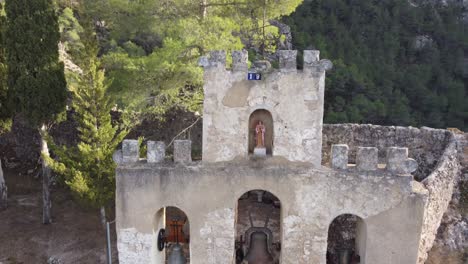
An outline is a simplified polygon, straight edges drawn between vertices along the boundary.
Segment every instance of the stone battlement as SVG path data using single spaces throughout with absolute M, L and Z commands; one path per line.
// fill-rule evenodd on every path
M 356 156 L 356 164 L 351 164 L 348 162 L 349 158 L 349 147 L 345 144 L 332 144 L 331 151 L 330 168 L 338 170 L 347 170 L 351 173 L 353 168 L 360 172 L 371 171 L 380 172 L 384 174 L 408 175 L 416 171 L 418 165 L 414 159 L 408 158 L 408 148 L 396 147 L 391 147 L 387 149 L 386 163 L 384 168 L 379 162 L 378 155 L 378 149 L 375 147 L 357 147 Z M 124 164 L 136 163 L 140 161 L 140 153 L 138 140 L 127 139 L 123 141 L 122 148 L 116 155 L 115 159 L 117 163 Z M 173 150 L 173 161 L 177 164 L 190 164 L 192 160 L 191 152 L 192 144 L 191 140 L 175 140 Z M 166 154 L 166 146 L 164 142 L 160 141 L 147 141 L 147 157 L 146 162 L 150 164 L 157 163 L 161 163 L 165 160 Z M 268 164 L 275 164 L 280 163 L 283 165 L 289 163 L 274 161 Z
M 325 59 L 320 60 L 319 56 L 321 51 L 315 50 L 303 50 L 303 60 L 304 62 L 303 67 L 304 71 L 310 71 L 323 72 L 331 69 L 333 66 L 332 61 Z M 200 58 L 199 63 L 204 69 L 210 71 L 218 69 L 226 69 L 226 51 L 213 51 L 207 56 Z M 284 73 L 297 72 L 297 50 L 278 50 L 279 64 L 279 71 Z M 242 50 L 240 51 L 233 51 L 231 55 L 232 57 L 232 66 L 231 68 L 232 72 L 249 72 L 248 61 L 248 54 L 246 50 Z M 254 63 L 252 68 L 250 68 L 250 72 L 258 72 L 267 71 L 268 69 L 261 67 Z
M 387 149 L 386 164 L 385 170 L 391 173 L 405 175 L 410 174 L 417 170 L 417 162 L 413 159 L 408 157 L 408 148 L 396 147 L 391 147 Z M 362 171 L 374 171 L 380 169 L 378 155 L 378 148 L 374 147 L 357 147 L 356 158 L 356 169 Z M 337 169 L 344 170 L 349 168 L 348 159 L 349 154 L 348 153 L 349 147 L 345 144 L 333 144 L 331 150 L 331 157 L 330 164 L 332 168 Z
M 140 148 L 138 140 L 127 139 L 122 142 L 122 149 L 117 151 L 114 155 L 114 161 L 119 164 L 126 164 L 135 163 L 140 161 Z M 175 140 L 173 144 L 174 144 L 174 150 L 173 154 L 175 163 L 181 163 L 183 164 L 192 162 L 191 152 L 192 142 L 189 140 Z M 160 141 L 147 141 L 147 156 L 146 163 L 160 163 L 164 161 L 166 156 L 166 146 L 164 142 Z

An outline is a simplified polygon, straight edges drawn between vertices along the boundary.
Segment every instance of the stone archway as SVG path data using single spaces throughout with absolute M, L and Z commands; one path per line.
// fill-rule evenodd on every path
M 181 252 L 181 256 L 185 259 L 186 263 L 190 263 L 190 229 L 189 220 L 186 214 L 180 208 L 169 206 L 160 209 L 155 215 L 153 225 L 154 241 L 155 245 L 153 247 L 152 259 L 151 263 L 156 264 L 166 264 L 170 258 L 176 257 L 175 254 L 179 255 L 176 251 Z
M 274 128 L 273 119 L 271 113 L 267 110 L 263 109 L 260 109 L 253 111 L 249 118 L 248 131 L 248 148 L 249 154 L 252 154 L 256 145 L 256 127 L 259 122 L 263 122 L 265 129 L 265 146 L 267 155 L 273 155 L 273 150 Z
M 366 226 L 364 220 L 358 216 L 351 214 L 343 214 L 338 216 L 330 223 L 328 231 L 327 248 L 327 264 L 363 264 L 365 258 L 366 236 Z
M 242 263 L 247 260 L 249 264 L 273 264 L 280 263 L 281 253 L 281 205 L 280 201 L 276 196 L 269 192 L 264 190 L 253 190 L 247 192 L 241 196 L 238 200 L 236 215 L 235 250 L 236 264 Z

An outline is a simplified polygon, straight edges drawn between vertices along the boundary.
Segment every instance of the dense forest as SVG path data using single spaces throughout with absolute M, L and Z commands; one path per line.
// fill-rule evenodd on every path
M 327 82 L 325 122 L 332 123 L 353 122 L 392 125 L 405 125 L 439 127 L 456 127 L 466 131 L 468 127 L 468 76 L 466 70 L 466 59 L 468 52 L 468 32 L 462 18 L 468 10 L 460 3 L 450 2 L 446 4 L 436 1 L 424 1 L 418 5 L 405 0 L 380 1 L 366 0 L 315 0 L 305 2 L 290 16 L 283 19 L 291 28 L 295 48 L 300 50 L 313 48 L 321 50 L 321 57 L 331 59 L 335 66 L 334 71 L 329 74 Z

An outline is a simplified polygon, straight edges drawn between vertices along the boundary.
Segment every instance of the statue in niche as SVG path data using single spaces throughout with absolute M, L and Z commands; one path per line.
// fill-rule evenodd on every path
M 266 128 L 263 122 L 264 121 L 259 120 L 255 128 L 255 142 L 254 155 L 259 156 L 266 156 L 265 138 Z
M 265 134 L 266 130 L 265 126 L 262 121 L 259 121 L 255 128 L 256 136 L 256 147 L 259 148 L 264 148 L 265 146 Z

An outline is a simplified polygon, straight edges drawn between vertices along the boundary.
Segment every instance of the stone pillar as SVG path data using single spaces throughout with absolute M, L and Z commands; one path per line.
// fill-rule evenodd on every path
M 174 143 L 174 162 L 181 163 L 187 163 L 192 162 L 191 154 L 191 150 L 192 142 L 189 140 L 175 140 Z
M 128 163 L 137 162 L 139 159 L 139 144 L 138 140 L 129 140 L 127 139 L 123 141 L 122 146 L 122 162 L 124 163 Z
M 297 51 L 295 50 L 281 50 L 277 51 L 279 58 L 279 67 L 281 72 L 293 72 L 297 71 L 297 65 L 296 61 L 297 55 Z
M 417 162 L 413 159 L 408 158 L 408 148 L 395 147 L 391 147 L 387 149 L 387 154 L 386 163 L 387 161 L 386 169 L 391 172 L 399 174 L 409 174 L 415 171 L 418 167 Z
M 316 66 L 319 61 L 320 50 L 304 50 L 303 52 L 304 68 L 308 68 Z
M 209 63 L 210 61 L 210 67 L 214 67 L 225 68 L 226 66 L 226 52 L 224 51 L 211 51 L 210 54 Z
M 166 147 L 164 142 L 160 141 L 148 141 L 147 144 L 147 162 L 150 163 L 158 163 L 164 161 L 165 155 L 165 151 Z
M 358 170 L 367 171 L 369 171 L 376 170 L 378 165 L 378 149 L 374 147 L 358 147 L 357 153 L 356 156 L 356 165 Z
M 331 158 L 330 163 L 331 161 L 331 167 L 335 169 L 347 169 L 348 161 L 348 152 L 349 148 L 348 145 L 344 144 L 333 144 L 331 150 Z
M 245 50 L 241 50 L 239 51 L 233 51 L 232 54 L 232 71 L 245 72 L 249 71 L 248 70 L 248 52 Z

